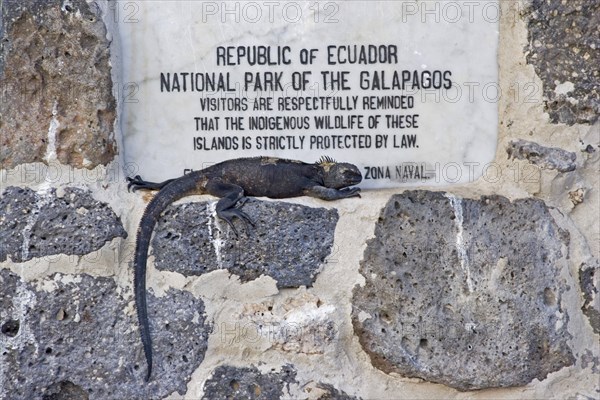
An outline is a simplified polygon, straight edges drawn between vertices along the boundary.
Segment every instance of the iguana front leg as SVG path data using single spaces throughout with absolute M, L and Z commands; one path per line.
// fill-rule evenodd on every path
M 360 197 L 360 188 L 356 187 L 339 189 L 328 188 L 323 186 L 314 186 L 305 190 L 304 194 L 308 196 L 315 197 L 320 199 L 329 201 L 347 198 L 352 197 Z
M 170 179 L 159 183 L 146 181 L 142 179 L 140 175 L 137 175 L 133 178 L 127 177 L 128 185 L 127 184 L 128 191 L 131 190 L 135 191 L 140 189 L 145 190 L 160 190 L 169 183 L 176 179 Z

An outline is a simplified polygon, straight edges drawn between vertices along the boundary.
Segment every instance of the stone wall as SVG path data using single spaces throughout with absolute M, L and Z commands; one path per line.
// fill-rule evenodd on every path
M 600 296 L 599 232 L 600 104 L 599 47 L 600 3 L 592 1 L 552 1 L 502 2 L 498 61 L 500 74 L 499 133 L 496 157 L 482 178 L 463 186 L 365 191 L 361 198 L 328 203 L 306 197 L 282 201 L 250 200 L 244 207 L 257 223 L 237 236 L 215 218 L 213 197 L 191 197 L 168 208 L 155 230 L 148 274 L 149 311 L 155 351 L 154 379 L 144 382 L 145 366 L 132 297 L 132 259 L 136 227 L 149 196 L 127 192 L 125 177 L 135 173 L 135 166 L 124 164 L 119 146 L 118 108 L 122 83 L 112 66 L 119 62 L 118 42 L 111 37 L 110 2 L 28 0 L 2 2 L 0 79 L 0 399 L 112 399 L 127 398 L 382 399 L 411 398 L 600 399 Z

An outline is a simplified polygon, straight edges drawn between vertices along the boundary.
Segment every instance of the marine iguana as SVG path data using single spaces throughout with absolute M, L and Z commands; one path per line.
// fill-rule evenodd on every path
M 128 189 L 160 190 L 148 204 L 141 219 L 137 232 L 134 260 L 134 293 L 142 343 L 147 363 L 147 372 L 146 381 L 150 380 L 152 369 L 152 346 L 147 312 L 146 291 L 146 265 L 151 235 L 161 213 L 173 202 L 183 197 L 195 194 L 209 194 L 220 198 L 216 205 L 216 215 L 228 224 L 237 236 L 237 231 L 232 221 L 234 217 L 241 219 L 244 223 L 253 225 L 249 216 L 240 209 L 246 201 L 246 196 L 277 198 L 289 198 L 303 196 L 310 196 L 329 201 L 351 197 L 360 196 L 360 188 L 351 187 L 361 182 L 362 175 L 356 166 L 346 163 L 339 163 L 328 157 L 323 157 L 316 163 L 310 164 L 299 161 L 266 157 L 256 157 L 227 160 L 202 170 L 191 172 L 181 177 L 158 183 L 144 181 L 139 175 L 133 178 L 128 177 Z

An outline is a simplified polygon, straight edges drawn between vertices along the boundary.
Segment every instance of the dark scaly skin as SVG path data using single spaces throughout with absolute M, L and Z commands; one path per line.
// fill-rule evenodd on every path
M 128 178 L 128 189 L 160 190 L 148 204 L 138 227 L 134 260 L 134 293 L 142 343 L 148 366 L 146 381 L 150 379 L 152 371 L 152 345 L 147 312 L 146 293 L 146 265 L 151 236 L 160 214 L 173 202 L 183 197 L 195 194 L 210 194 L 220 198 L 216 206 L 217 216 L 225 221 L 237 233 L 232 221 L 234 216 L 252 225 L 251 219 L 240 209 L 247 196 L 279 198 L 289 198 L 303 196 L 310 196 L 329 201 L 351 197 L 360 196 L 360 189 L 352 186 L 361 182 L 362 176 L 357 167 L 351 164 L 335 162 L 327 157 L 314 164 L 309 164 L 298 161 L 264 157 L 228 160 L 199 171 L 195 171 L 178 178 L 159 183 L 143 181 L 139 176 Z

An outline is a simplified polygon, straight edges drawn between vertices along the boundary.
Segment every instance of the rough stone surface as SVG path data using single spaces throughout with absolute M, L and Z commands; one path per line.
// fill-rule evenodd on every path
M 109 61 L 109 42 L 106 37 L 106 29 L 96 4 L 80 0 L 65 1 L 49 0 L 25 0 L 21 1 L 4 1 L 2 7 L 2 49 L 0 61 L 0 168 L 11 168 L 22 163 L 43 162 L 57 158 L 62 163 L 78 167 L 92 168 L 100 164 L 105 165 L 113 159 L 116 152 L 113 128 L 116 112 L 112 90 L 111 67 Z
M 207 380 L 204 385 L 204 394 L 203 399 L 210 400 L 223 400 L 236 399 L 259 400 L 271 400 L 283 398 L 284 392 L 284 385 L 289 392 L 289 384 L 295 383 L 296 371 L 291 365 L 284 365 L 279 373 L 273 369 L 270 373 L 263 374 L 254 366 L 241 368 L 225 365 L 219 367 L 213 372 L 212 377 Z
M 256 304 L 246 304 L 241 315 L 245 320 L 243 325 L 251 329 L 255 329 L 258 336 L 267 338 L 271 349 L 276 349 L 284 352 L 310 354 L 324 354 L 328 349 L 333 350 L 335 345 L 339 340 L 339 333 L 334 317 L 337 308 L 330 304 L 325 304 L 316 296 L 306 293 L 299 293 L 280 304 L 274 306 L 272 299 Z
M 0 198 L 0 261 L 4 261 L 9 257 L 15 262 L 23 262 L 33 258 L 57 254 L 83 255 L 99 249 L 107 242 L 117 237 L 128 237 L 121 221 L 107 204 L 94 200 L 90 193 L 78 188 L 66 188 L 62 196 L 58 197 L 54 188 L 46 193 L 38 193 L 28 188 L 8 187 Z
M 592 397 L 579 393 L 576 394 L 576 395 L 568 397 L 567 400 L 597 400 L 597 398 Z
M 184 393 L 191 374 L 202 362 L 207 346 L 207 339 L 210 328 L 206 322 L 203 303 L 186 292 L 170 290 L 161 299 L 149 294 L 150 329 L 153 333 L 155 354 L 154 379 L 147 384 L 144 380 L 146 368 L 138 330 L 130 328 L 137 325 L 135 313 L 130 308 L 131 294 L 124 295 L 111 278 L 96 278 L 86 275 L 55 275 L 42 281 L 36 286 L 25 282 L 7 270 L 0 270 L 0 325 L 11 325 L 10 333 L 0 332 L 0 398 L 21 399 L 45 398 L 50 399 L 105 399 L 159 398 L 175 391 Z
M 551 372 L 573 364 L 574 358 L 567 344 L 569 334 L 566 328 L 568 317 L 562 305 L 562 296 L 566 286 L 559 277 L 560 268 L 565 267 L 565 257 L 561 250 L 568 241 L 568 233 L 558 228 L 542 200 L 524 199 L 512 202 L 500 196 L 484 197 L 480 200 L 463 199 L 439 192 L 410 191 L 392 197 L 382 212 L 376 226 L 375 237 L 369 241 L 359 270 L 366 280 L 366 285 L 354 289 L 352 318 L 356 334 L 375 366 L 381 370 L 441 383 L 462 390 L 525 385 L 535 378 L 542 380 Z
M 583 304 L 581 308 L 583 312 L 587 317 L 595 333 L 600 334 L 600 292 L 599 288 L 600 282 L 600 263 L 596 260 L 593 265 L 584 264 L 580 265 L 579 278 L 580 287 L 583 298 Z
M 527 62 L 533 65 L 543 84 L 543 93 L 546 100 L 546 108 L 552 122 L 570 124 L 581 123 L 594 124 L 600 114 L 600 40 L 600 2 L 584 0 L 554 1 L 532 0 L 524 12 L 527 22 L 528 31 Z
M 559 148 L 546 147 L 533 142 L 520 139 L 511 141 L 508 145 L 506 149 L 509 157 L 527 161 L 544 169 L 557 170 L 560 172 L 569 172 L 576 169 L 576 154 Z
M 581 366 L 584 370 L 589 367 L 592 371 L 592 372 L 596 374 L 600 373 L 600 357 L 595 357 L 593 351 L 586 349 L 585 353 L 581 355 Z M 600 394 L 600 387 L 598 387 L 597 390 Z
M 215 202 L 188 203 L 169 207 L 162 215 L 156 227 L 152 244 L 155 257 L 155 264 L 158 269 L 178 272 L 187 275 L 200 275 L 218 269 L 227 269 L 245 282 L 255 279 L 264 274 L 274 278 L 279 288 L 306 286 L 312 285 L 322 264 L 331 251 L 338 216 L 337 211 L 310 207 L 282 202 L 268 202 L 249 199 L 242 208 L 255 223 L 255 227 L 245 226 L 238 220 L 234 221 L 239 232 L 237 239 L 226 223 L 214 218 L 211 208 Z
M 69 381 L 63 381 L 52 385 L 48 388 L 42 397 L 42 400 L 88 400 L 89 396 L 85 390 Z
M 318 397 L 318 400 L 361 400 L 361 397 L 351 396 L 344 392 L 336 388 L 332 385 L 323 383 L 320 383 L 316 386 L 326 392 Z

